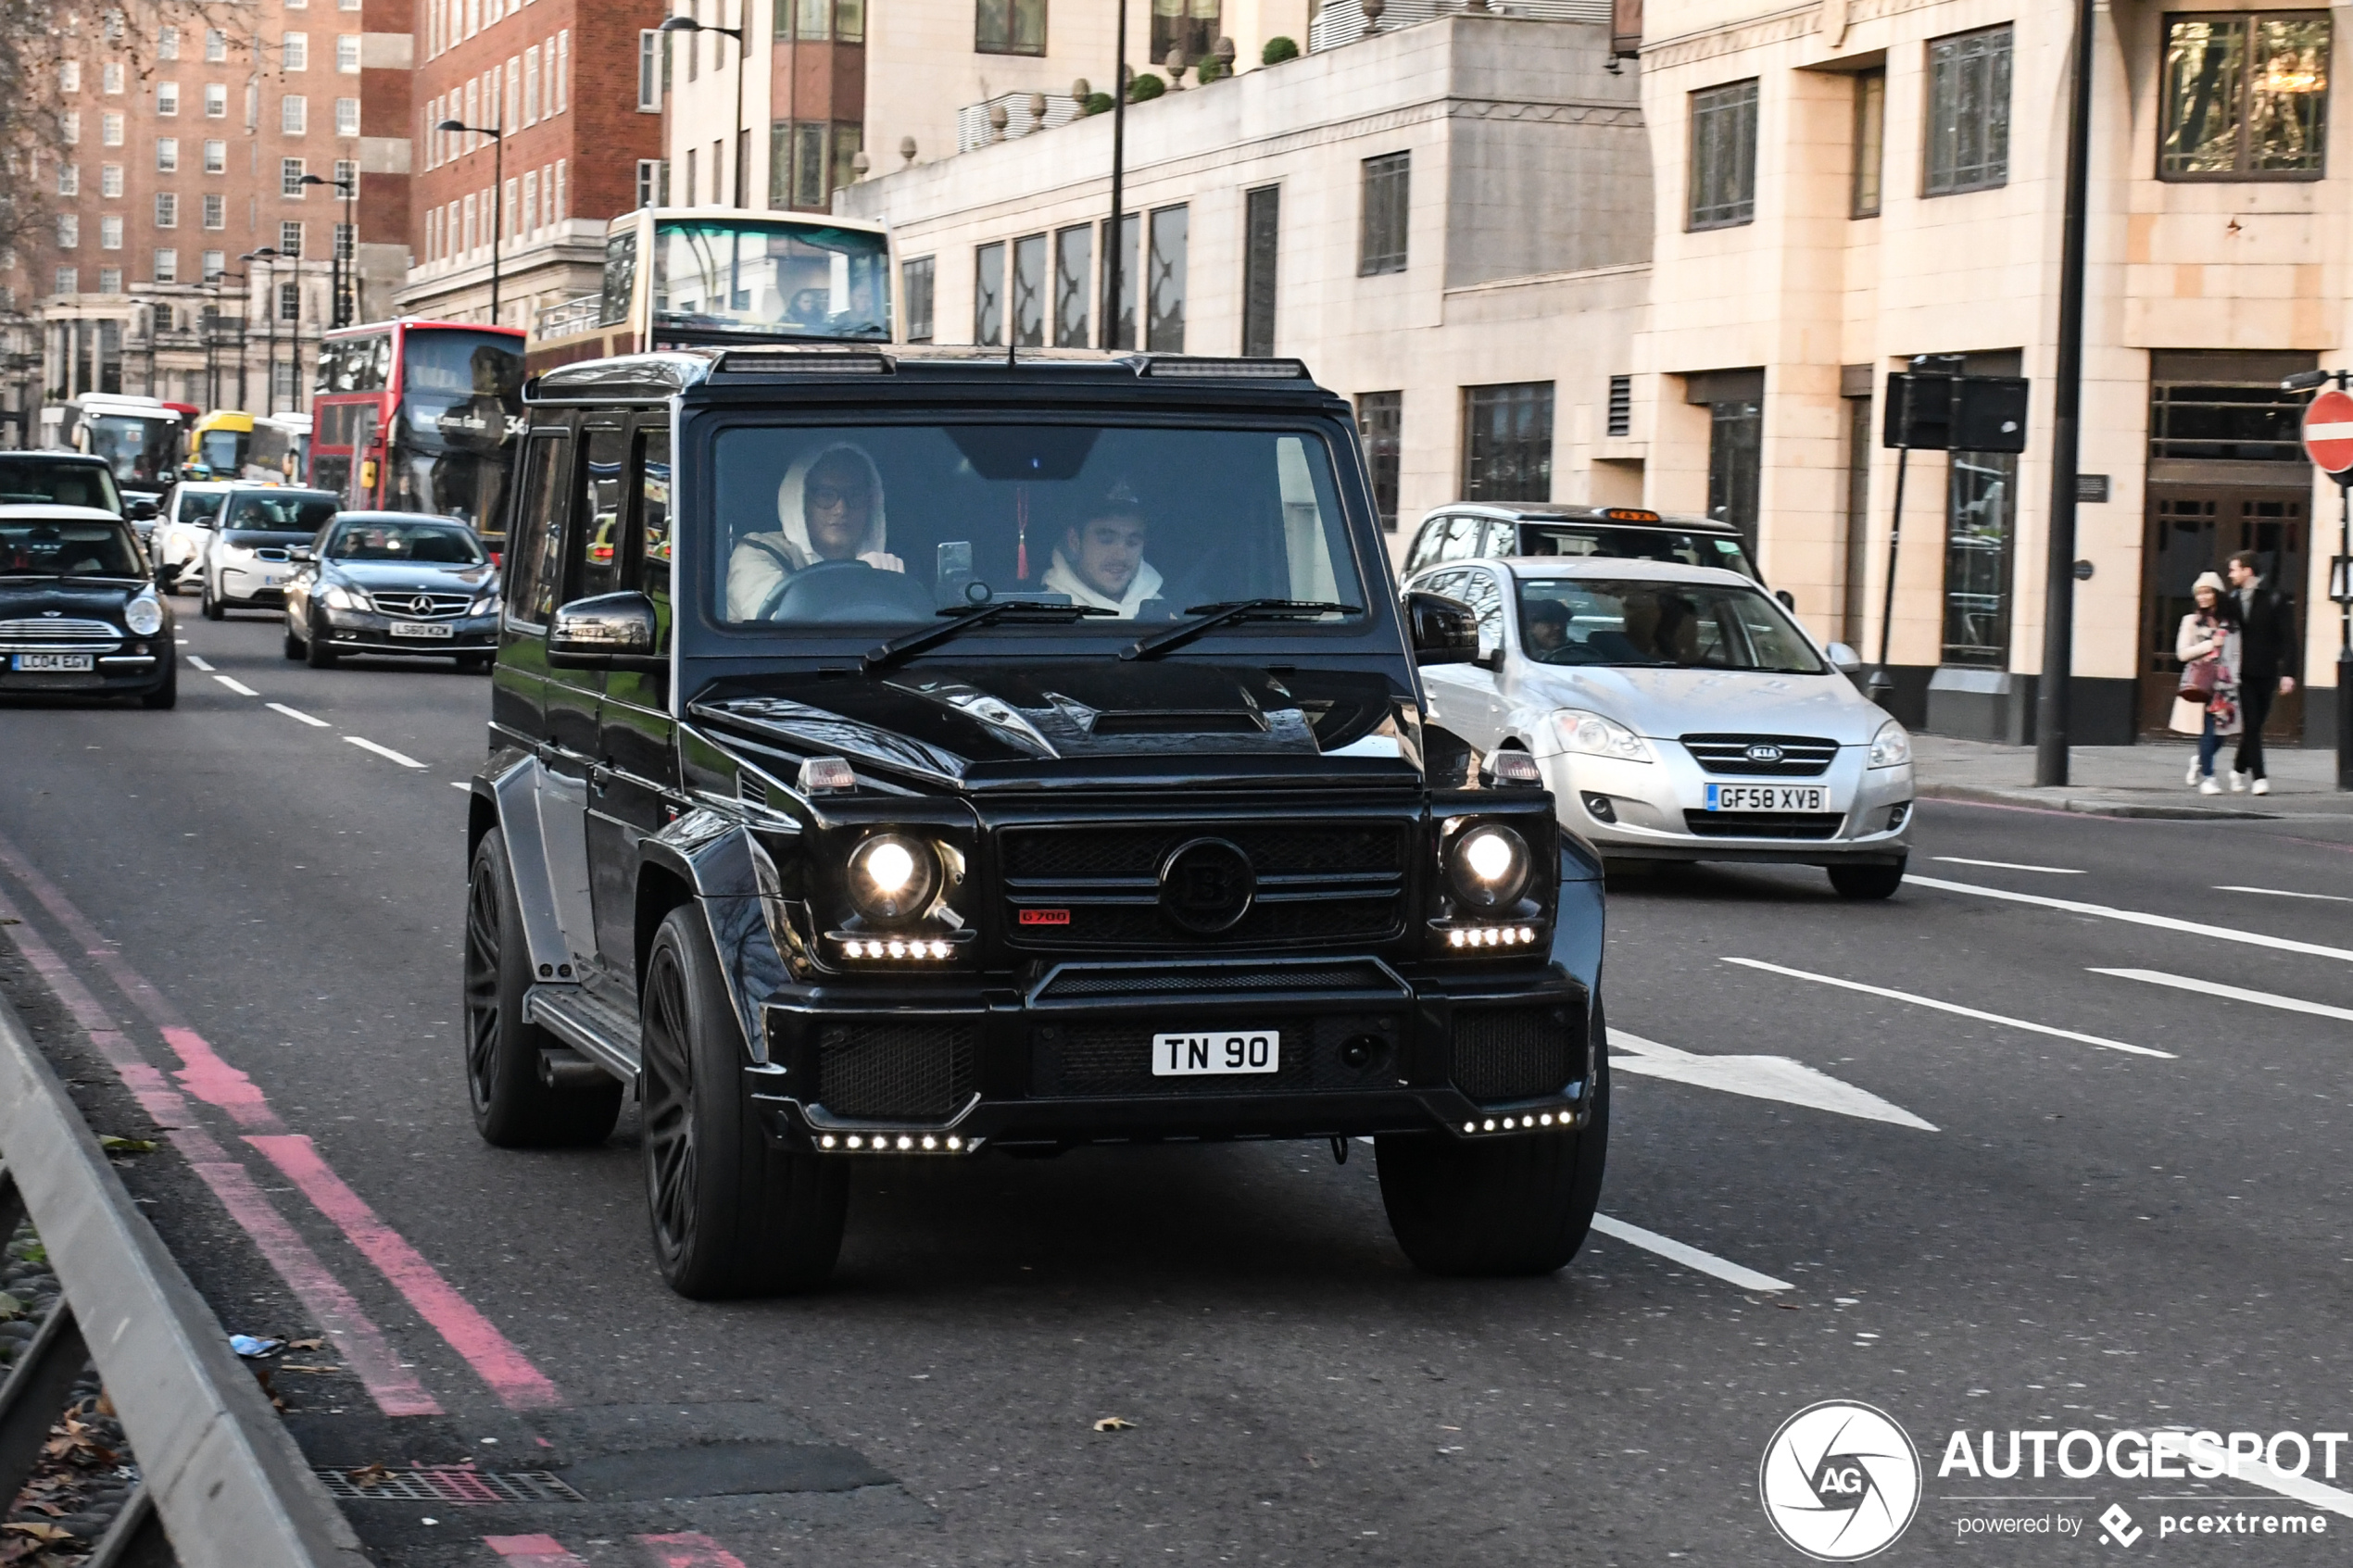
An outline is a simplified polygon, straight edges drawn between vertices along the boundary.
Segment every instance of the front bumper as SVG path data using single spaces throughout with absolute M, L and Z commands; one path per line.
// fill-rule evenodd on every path
M 153 690 L 172 674 L 171 658 L 145 650 L 153 645 L 151 638 L 95 650 L 72 649 L 92 654 L 93 669 L 86 671 L 18 671 L 9 654 L 0 651 L 0 694 L 25 695 L 46 693 L 98 695 L 125 695 Z
M 372 612 L 323 608 L 331 646 L 341 652 L 366 652 L 423 657 L 496 651 L 498 621 L 495 614 L 423 622 L 449 627 L 448 637 L 396 636 L 391 630 L 396 619 Z
M 1612 859 L 1718 860 L 1807 864 L 1896 863 L 1907 854 L 1915 793 L 1913 766 L 1866 768 L 1861 747 L 1843 746 L 1828 771 L 1818 777 L 1758 778 L 1710 774 L 1673 742 L 1652 742 L 1657 759 L 1649 763 L 1562 753 L 1540 760 L 1563 824 Z M 1743 833 L 1744 814 L 1706 810 L 1706 785 L 1776 784 L 1821 787 L 1826 794 L 1819 812 L 1763 813 L 1753 820 L 1759 832 Z
M 750 1100 L 775 1138 L 815 1153 L 963 1154 L 984 1147 L 1058 1148 L 1085 1143 L 1340 1137 L 1425 1131 L 1477 1139 L 1583 1126 L 1593 1072 L 1590 989 L 1556 962 L 1468 967 L 1461 973 L 1403 975 L 1375 958 L 1353 957 L 1157 964 L 1075 962 L 1051 966 L 1028 987 L 831 984 L 774 995 L 761 1010 L 765 1060 L 746 1069 Z M 1156 1078 L 1151 1071 L 1155 1033 L 1274 1032 L 1279 1035 L 1279 1071 L 1265 1075 Z
M 280 607 L 284 603 L 283 583 L 294 574 L 290 564 L 271 562 L 244 563 L 232 560 L 221 563 L 215 571 L 215 597 L 220 604 L 249 608 Z

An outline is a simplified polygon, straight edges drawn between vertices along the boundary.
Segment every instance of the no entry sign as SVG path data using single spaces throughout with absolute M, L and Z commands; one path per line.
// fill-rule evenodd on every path
M 2353 395 L 2333 388 L 2322 390 L 2308 407 L 2302 424 L 2303 444 L 2312 461 L 2326 473 L 2342 474 L 2353 469 Z

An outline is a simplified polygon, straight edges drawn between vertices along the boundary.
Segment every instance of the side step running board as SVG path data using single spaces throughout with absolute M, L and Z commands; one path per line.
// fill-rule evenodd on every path
M 599 1070 L 625 1083 L 634 1083 L 639 1071 L 639 1035 L 637 1020 L 593 997 L 577 985 L 534 985 L 524 996 L 524 1020 L 543 1027 L 572 1047 L 572 1051 L 544 1052 L 540 1069 L 542 1080 L 559 1087 L 567 1086 L 567 1079 L 581 1069 Z M 576 1051 L 585 1061 L 567 1062 L 562 1060 Z

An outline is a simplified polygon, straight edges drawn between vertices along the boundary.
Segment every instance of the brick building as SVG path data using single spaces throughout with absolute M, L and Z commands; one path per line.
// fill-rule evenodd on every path
M 416 170 L 410 182 L 409 236 L 415 263 L 397 298 L 402 313 L 447 319 L 490 320 L 493 240 L 497 239 L 498 320 L 527 328 L 537 310 L 594 288 L 601 272 L 604 221 L 637 206 L 658 178 L 662 126 L 658 56 L 647 40 L 666 14 L 661 0 L 415 0 L 415 69 L 406 87 Z M 438 131 L 445 119 L 503 132 L 503 149 L 487 134 Z

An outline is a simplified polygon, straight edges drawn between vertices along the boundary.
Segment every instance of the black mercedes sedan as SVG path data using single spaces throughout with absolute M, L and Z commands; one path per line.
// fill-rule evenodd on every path
M 170 611 L 153 585 L 146 558 L 127 520 L 109 511 L 73 505 L 0 505 L 0 696 L 40 694 L 136 697 L 148 709 L 170 709 L 176 702 L 176 664 Z
M 298 569 L 285 587 L 285 656 L 322 669 L 347 654 L 454 657 L 462 669 L 487 669 L 497 651 L 498 584 L 496 569 L 471 526 L 462 520 L 401 512 L 345 512 L 321 533 L 315 544 L 290 552 Z

